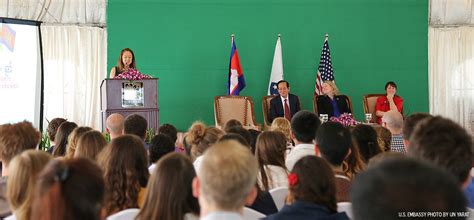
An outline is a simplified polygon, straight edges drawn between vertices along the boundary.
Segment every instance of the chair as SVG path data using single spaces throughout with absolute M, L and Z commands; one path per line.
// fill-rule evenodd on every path
M 283 207 L 284 206 L 286 197 L 288 193 L 288 187 L 276 187 L 278 188 L 271 189 L 269 192 L 271 195 L 273 199 L 278 210 L 280 211 Z
M 321 95 L 314 95 L 313 98 L 313 109 L 315 113 L 319 116 L 318 109 L 317 105 L 318 99 L 320 96 Z M 349 96 L 345 96 L 347 97 L 347 103 L 346 103 L 350 110 L 352 115 L 352 117 L 354 117 L 353 114 L 354 115 L 352 103 L 351 98 Z
M 380 97 L 385 96 L 385 94 L 367 94 L 369 95 L 364 95 L 363 98 L 364 112 L 365 114 L 370 113 L 372 114 L 372 118 L 370 122 L 372 123 L 376 123 L 377 121 L 376 112 L 375 107 L 376 109 L 376 100 Z
M 264 122 L 264 130 L 269 130 L 270 126 L 271 128 L 271 123 L 269 119 L 270 101 L 277 95 L 267 95 L 269 96 L 264 96 L 262 99 L 262 107 Z
M 223 128 L 226 122 L 232 119 L 238 120 L 244 127 L 253 129 L 260 130 L 260 125 L 257 124 L 255 120 L 254 110 L 254 106 L 252 98 L 247 96 L 216 96 L 214 100 L 215 126 L 219 128 Z
M 248 220 L 257 220 L 265 217 L 267 216 L 257 211 L 247 207 L 244 207 L 243 218 L 243 219 Z
M 353 219 L 352 205 L 351 202 L 340 202 L 338 203 L 337 204 L 337 211 L 340 212 L 346 212 L 346 213 L 349 218 L 349 219 Z
M 107 220 L 131 220 L 135 219 L 135 218 L 138 214 L 140 210 L 136 208 L 129 208 L 131 209 L 126 209 L 114 214 L 107 217 Z

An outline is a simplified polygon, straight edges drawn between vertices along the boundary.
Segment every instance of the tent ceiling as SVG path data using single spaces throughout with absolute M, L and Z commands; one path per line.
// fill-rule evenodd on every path
M 429 24 L 435 26 L 453 26 L 472 25 L 474 22 L 474 14 L 472 13 L 474 1 L 470 0 L 430 0 L 430 17 Z

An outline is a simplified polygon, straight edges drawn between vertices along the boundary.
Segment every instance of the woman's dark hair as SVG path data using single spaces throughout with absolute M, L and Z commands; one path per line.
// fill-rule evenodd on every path
M 175 143 L 168 135 L 162 134 L 158 134 L 153 137 L 150 143 L 149 150 L 149 156 L 150 164 L 157 162 L 160 158 L 169 153 L 174 152 L 175 148 Z
M 122 210 L 130 208 L 138 208 L 138 195 L 141 189 L 142 188 L 146 187 L 149 176 L 147 157 L 143 142 L 137 135 L 123 135 L 112 140 L 112 141 L 102 152 L 99 156 L 99 164 L 102 168 L 104 172 L 105 188 L 106 189 L 105 204 L 106 213 L 109 215 Z
M 116 73 L 117 75 L 121 73 L 124 69 L 124 65 L 122 59 L 123 54 L 128 51 L 129 52 L 132 54 L 132 61 L 129 68 L 133 68 L 136 69 L 136 65 L 134 52 L 129 48 L 126 48 L 122 49 L 119 57 L 117 62 L 118 72 Z
M 144 204 L 136 219 L 149 219 L 172 220 L 183 220 L 186 213 L 191 213 L 199 215 L 200 210 L 198 202 L 192 193 L 192 182 L 196 174 L 195 170 L 191 161 L 187 156 L 177 153 L 171 153 L 166 155 L 158 161 L 157 165 L 153 172 L 149 182 Z
M 278 166 L 283 168 L 286 170 L 285 162 L 286 142 L 287 144 L 285 135 L 281 132 L 277 131 L 264 131 L 258 136 L 256 144 L 256 150 L 255 154 L 257 158 L 261 180 L 261 184 L 260 188 L 264 191 L 268 191 L 271 187 L 270 184 L 273 178 L 265 171 L 265 166 L 270 165 Z
M 366 164 L 368 163 L 369 159 L 378 154 L 383 152 L 381 147 L 379 145 L 377 139 L 377 134 L 375 130 L 372 126 L 368 125 L 360 124 L 353 129 L 352 130 L 352 135 L 354 138 L 356 142 L 360 152 L 361 158 Z
M 47 128 L 47 132 L 48 136 L 51 141 L 55 141 L 55 136 L 59 127 L 63 122 L 67 121 L 66 119 L 62 118 L 53 118 L 49 123 Z
M 74 129 L 75 128 L 79 126 L 75 123 L 66 121 L 61 124 L 58 129 L 55 138 L 56 144 L 54 147 L 52 155 L 55 157 L 65 156 L 66 150 L 68 143 L 68 138 Z
M 77 220 L 84 219 L 97 220 L 101 219 L 100 217 L 104 192 L 104 181 L 102 177 L 101 169 L 90 160 L 82 158 L 72 158 L 74 159 L 53 160 L 47 165 L 40 175 L 38 181 L 35 198 L 32 207 L 32 218 L 41 220 L 60 219 L 66 219 Z
M 297 179 L 296 184 L 289 184 L 289 190 L 293 198 L 293 199 L 307 202 L 327 207 L 331 213 L 337 213 L 336 191 L 335 178 L 333 171 L 328 163 L 324 159 L 314 156 L 305 156 L 296 163 L 290 175 L 296 175 Z
M 229 132 L 228 129 L 230 129 L 230 128 L 235 126 L 240 127 L 242 127 L 243 126 L 241 122 L 235 119 L 230 119 L 232 120 L 229 120 L 225 123 L 224 128 L 223 130 L 227 133 Z
M 388 82 L 387 82 L 385 86 L 385 90 L 387 90 L 388 86 L 391 86 L 395 88 L 396 89 L 397 89 L 397 85 L 394 83 L 396 82 L 390 81 Z

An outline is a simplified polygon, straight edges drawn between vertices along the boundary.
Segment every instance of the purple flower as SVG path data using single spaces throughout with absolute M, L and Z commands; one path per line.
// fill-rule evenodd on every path
M 337 117 L 332 117 L 331 116 L 330 121 L 335 122 L 341 123 L 342 125 L 347 126 L 353 126 L 361 123 L 357 121 L 349 114 L 345 113 Z
M 152 78 L 151 76 L 140 73 L 139 71 L 133 68 L 130 68 L 127 72 L 123 72 L 114 78 L 118 79 L 133 80 L 140 80 L 145 79 Z

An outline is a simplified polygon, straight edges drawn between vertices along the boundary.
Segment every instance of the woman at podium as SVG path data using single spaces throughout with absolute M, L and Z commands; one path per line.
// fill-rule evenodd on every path
M 133 51 L 129 48 L 126 48 L 122 49 L 116 66 L 111 69 L 110 74 L 110 78 L 114 78 L 120 74 L 124 72 L 130 71 L 128 70 L 131 69 L 136 69 L 135 57 Z

